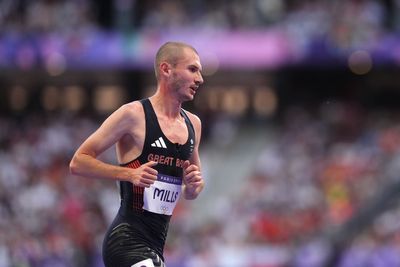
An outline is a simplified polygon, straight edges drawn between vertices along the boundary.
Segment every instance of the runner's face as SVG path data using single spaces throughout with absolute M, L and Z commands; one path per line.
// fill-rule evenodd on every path
M 186 49 L 183 59 L 179 61 L 177 65 L 172 69 L 172 74 L 170 84 L 172 91 L 177 94 L 181 101 L 188 101 L 193 100 L 195 94 L 199 87 L 203 82 L 202 73 L 201 75 L 202 67 L 200 61 L 199 56 L 190 49 Z

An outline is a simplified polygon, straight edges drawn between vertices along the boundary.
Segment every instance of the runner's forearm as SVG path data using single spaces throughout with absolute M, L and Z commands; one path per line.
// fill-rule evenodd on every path
M 90 155 L 81 153 L 82 154 L 75 154 L 73 158 L 70 163 L 70 170 L 72 174 L 91 178 L 95 178 L 117 180 L 122 180 L 129 181 L 129 169 L 111 164 L 105 163 L 97 159 Z

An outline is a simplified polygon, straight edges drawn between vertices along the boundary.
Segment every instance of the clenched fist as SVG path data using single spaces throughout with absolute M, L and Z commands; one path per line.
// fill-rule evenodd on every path
M 148 187 L 156 181 L 158 172 L 156 169 L 152 168 L 153 166 L 157 165 L 157 162 L 151 161 L 150 161 L 135 169 L 129 169 L 132 170 L 132 174 L 130 176 L 131 181 L 135 186 L 144 187 Z
M 200 168 L 196 165 L 192 164 L 187 160 L 186 160 L 183 165 L 183 173 L 184 193 L 184 197 L 187 199 L 195 199 L 204 187 L 204 181 L 201 175 Z

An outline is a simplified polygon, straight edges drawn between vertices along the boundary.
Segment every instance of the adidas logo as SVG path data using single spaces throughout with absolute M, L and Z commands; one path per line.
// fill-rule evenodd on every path
M 190 139 L 190 152 L 193 152 L 194 148 L 194 143 L 193 139 Z
M 167 147 L 162 137 L 159 137 L 156 141 L 151 144 L 152 147 L 167 148 Z

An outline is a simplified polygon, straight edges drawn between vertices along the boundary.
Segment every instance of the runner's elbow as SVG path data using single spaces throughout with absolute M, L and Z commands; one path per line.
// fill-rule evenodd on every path
M 75 154 L 71 160 L 69 164 L 69 169 L 71 174 L 74 175 L 78 175 L 79 173 L 79 156 Z

